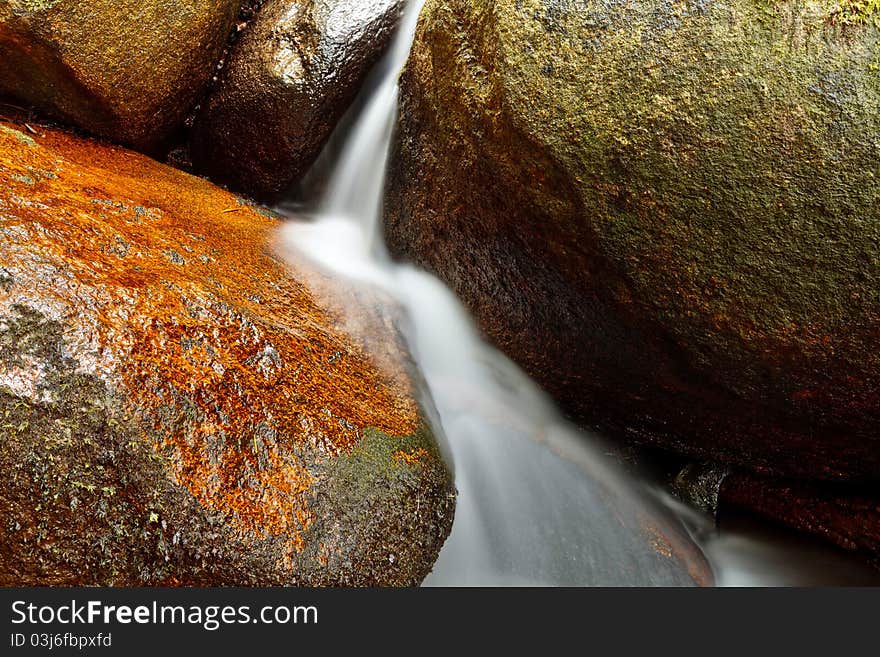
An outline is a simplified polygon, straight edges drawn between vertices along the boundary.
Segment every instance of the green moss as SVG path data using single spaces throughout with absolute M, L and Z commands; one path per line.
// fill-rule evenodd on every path
M 788 331 L 792 325 L 811 327 L 818 334 L 880 308 L 880 293 L 874 283 L 880 258 L 875 222 L 880 194 L 875 144 L 880 110 L 877 75 L 869 70 L 875 55 L 876 34 L 849 35 L 823 23 L 821 6 L 810 2 L 778 3 L 781 15 L 768 21 L 746 2 L 710 6 L 706 11 L 678 12 L 677 5 L 656 1 L 615 5 L 601 15 L 618 29 L 585 35 L 577 12 L 557 16 L 554 29 L 564 36 L 547 40 L 543 24 L 527 18 L 542 1 L 522 0 L 521 20 L 499 26 L 493 47 L 504 62 L 482 85 L 506 90 L 498 104 L 514 107 L 520 128 L 573 179 L 591 182 L 579 186 L 582 206 L 590 209 L 584 220 L 602 252 L 614 261 L 639 299 L 652 306 L 683 344 L 718 352 L 718 318 L 740 318 L 735 329 L 746 339 Z M 853 3 L 854 16 L 872 16 L 878 2 Z M 553 79 L 540 75 L 542 65 L 556 53 Z M 803 26 L 797 45 L 791 41 L 791 25 Z M 552 205 L 553 199 L 538 197 L 540 206 Z M 451 112 L 449 122 L 460 120 L 461 113 Z
M 392 495 L 403 490 L 398 486 L 419 478 L 421 469 L 426 466 L 441 467 L 442 461 L 436 443 L 428 428 L 423 425 L 415 433 L 404 437 L 391 437 L 375 428 L 364 429 L 362 441 L 349 453 L 338 456 L 333 462 L 330 475 L 334 488 L 349 498 L 351 507 L 359 506 L 366 500 L 375 500 L 377 493 L 385 492 Z M 425 457 L 416 464 L 399 457 L 401 453 L 416 453 L 422 450 Z
M 10 177 L 15 180 L 24 184 L 28 186 L 34 186 L 35 182 L 34 178 L 24 175 L 14 174 Z
M 61 0 L 12 0 L 13 4 L 26 10 L 29 12 L 33 12 L 42 11 L 50 9 Z
M 861 24 L 874 23 L 872 24 L 880 28 L 880 0 L 844 0 L 838 5 L 838 9 L 835 15 L 844 23 L 857 24 Z
M 0 131 L 13 136 L 20 142 L 32 147 L 36 147 L 37 143 L 30 137 L 20 131 L 1 124 L 0 125 Z
M 4 319 L 4 329 L 0 334 L 0 364 L 10 367 L 22 366 L 29 357 L 46 364 L 50 374 L 62 364 L 61 349 L 62 330 L 58 323 L 50 321 L 40 312 L 28 306 L 19 304 L 11 306 L 12 314 Z M 6 274 L 10 287 L 13 283 L 12 277 Z
M 424 575 L 419 563 L 433 563 L 452 523 L 455 497 L 451 475 L 442 460 L 436 443 L 429 429 L 424 425 L 411 435 L 403 437 L 389 436 L 374 428 L 365 429 L 360 443 L 348 453 L 330 460 L 311 505 L 317 519 L 309 531 L 311 535 L 301 563 L 312 572 L 310 579 L 320 583 L 324 573 L 336 573 L 327 582 L 361 585 L 374 581 L 410 586 L 418 584 Z

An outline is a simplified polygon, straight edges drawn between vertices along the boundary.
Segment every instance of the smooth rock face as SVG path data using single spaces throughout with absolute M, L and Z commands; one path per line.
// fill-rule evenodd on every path
M 194 2 L 159 0 L 10 0 L 0 3 L 0 93 L 84 129 L 148 152 L 160 149 L 173 130 L 181 124 L 208 82 L 230 33 L 242 0 L 198 0 Z
M 351 103 L 369 71 L 387 48 L 404 3 L 400 0 L 269 0 L 236 44 L 217 85 L 197 117 L 192 136 L 192 155 L 196 169 L 237 190 L 265 198 L 281 191 L 303 175 L 317 157 L 339 119 Z
M 0 464 L 4 477 L 0 499 L 0 585 L 414 585 L 428 573 L 451 526 L 454 497 L 451 479 L 414 397 L 407 364 L 389 317 L 364 304 L 362 322 L 373 342 L 368 356 L 364 345 L 340 330 L 341 312 L 316 302 L 312 289 L 349 306 L 362 301 L 304 266 L 293 273 L 273 257 L 269 246 L 279 221 L 212 185 L 130 152 L 43 128 L 38 136 L 10 122 L 0 122 Z
M 880 473 L 880 183 L 880 36 L 875 17 L 842 13 L 831 3 L 793 2 L 626 0 L 622 2 L 539 0 L 428 0 L 403 82 L 399 131 L 386 194 L 386 232 L 392 251 L 441 275 L 470 306 L 491 340 L 516 359 L 579 419 L 617 435 L 695 455 L 786 475 L 875 481 Z

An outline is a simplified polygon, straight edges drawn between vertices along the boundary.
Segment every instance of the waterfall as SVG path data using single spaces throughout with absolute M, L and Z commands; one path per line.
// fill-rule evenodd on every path
M 453 529 L 426 584 L 483 585 L 489 584 L 614 585 L 683 584 L 689 581 L 683 567 L 654 550 L 646 526 L 676 534 L 675 541 L 688 541 L 673 517 L 630 482 L 590 443 L 595 440 L 567 424 L 534 383 L 504 356 L 483 342 L 459 301 L 439 280 L 414 268 L 390 262 L 381 242 L 380 218 L 385 169 L 396 112 L 398 75 L 406 60 L 415 30 L 421 2 L 411 2 L 406 8 L 397 38 L 380 67 L 382 79 L 351 128 L 324 194 L 311 221 L 291 221 L 284 227 L 284 243 L 335 274 L 382 288 L 400 304 L 406 316 L 403 329 L 410 348 L 426 380 L 452 456 L 459 496 Z
M 282 230 L 284 247 L 351 281 L 381 288 L 399 304 L 405 319 L 402 327 L 411 352 L 424 376 L 451 456 L 459 495 L 454 526 L 426 585 L 676 585 L 693 583 L 685 567 L 703 558 L 681 519 L 689 516 L 640 480 L 625 473 L 607 456 L 599 438 L 566 422 L 549 399 L 514 363 L 485 343 L 462 305 L 438 279 L 413 267 L 391 261 L 381 241 L 381 203 L 386 165 L 396 114 L 399 76 L 413 39 L 422 0 L 413 0 L 406 8 L 396 41 L 376 72 L 380 80 L 349 127 L 322 199 L 308 216 L 295 214 Z M 747 576 L 755 545 L 746 537 L 713 544 L 707 519 L 692 513 L 689 526 L 709 535 L 709 553 L 720 584 L 778 584 L 766 570 L 756 577 Z M 733 571 L 717 566 L 723 561 L 735 562 Z

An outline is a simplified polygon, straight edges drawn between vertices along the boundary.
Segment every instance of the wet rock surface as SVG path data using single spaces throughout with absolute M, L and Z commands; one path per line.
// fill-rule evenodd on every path
M 268 197 L 282 191 L 302 176 L 317 157 L 337 123 L 361 87 L 371 67 L 378 61 L 389 43 L 403 7 L 402 0 L 269 0 L 235 45 L 223 69 L 220 80 L 197 116 L 192 135 L 192 157 L 197 170 L 232 188 L 259 197 Z
M 131 152 L 42 127 L 33 135 L 21 125 L 0 121 L 0 466 L 5 474 L 0 496 L 0 582 L 4 585 L 413 585 L 428 574 L 453 520 L 453 485 L 414 395 L 409 365 L 389 318 L 367 304 L 362 314 L 378 357 L 368 356 L 364 343 L 345 332 L 336 310 L 317 301 L 311 290 L 336 285 L 304 267 L 291 270 L 273 257 L 270 245 L 279 220 L 212 185 Z M 340 305 L 358 301 L 343 289 L 333 295 Z
M 702 462 L 684 464 L 670 478 L 669 487 L 681 500 L 708 513 L 721 527 L 722 537 L 728 517 L 762 518 L 777 525 L 815 536 L 827 543 L 831 543 L 876 567 L 880 565 L 880 494 L 876 486 L 799 480 L 765 476 L 719 463 Z
M 204 89 L 228 39 L 242 0 L 205 0 L 191 4 L 161 0 L 101 0 L 85 2 L 74 0 L 11 0 L 0 4 L 0 93 L 71 124 L 147 152 L 158 150 L 181 123 Z
M 859 553 L 867 558 L 876 566 L 880 566 L 880 493 L 874 488 L 863 488 L 761 477 L 747 472 L 738 471 L 728 474 L 719 488 L 719 506 L 721 512 L 733 508 L 741 509 L 801 531 L 816 535 L 848 551 Z
M 428 0 L 402 84 L 401 115 L 386 197 L 386 235 L 392 252 L 443 277 L 467 304 L 491 340 L 512 356 L 578 419 L 619 437 L 780 476 L 875 482 L 880 474 L 877 437 L 880 322 L 880 72 L 876 21 L 847 14 L 842 4 L 799 1 L 763 3 L 740 0 L 700 2 L 551 2 L 544 0 Z

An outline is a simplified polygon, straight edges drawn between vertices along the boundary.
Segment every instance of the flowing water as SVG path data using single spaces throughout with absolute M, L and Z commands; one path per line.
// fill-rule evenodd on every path
M 384 176 L 397 105 L 397 78 L 409 51 L 422 1 L 414 0 L 407 6 L 398 36 L 374 77 L 378 80 L 346 129 L 324 195 L 308 214 L 297 210 L 284 228 L 284 247 L 310 258 L 336 275 L 386 291 L 402 309 L 404 335 L 427 384 L 426 406 L 435 408 L 459 494 L 453 529 L 425 585 L 675 585 L 692 583 L 685 565 L 701 565 L 704 551 L 712 563 L 718 584 L 787 584 L 808 582 L 802 578 L 774 579 L 774 558 L 786 560 L 789 554 L 758 549 L 761 542 L 742 532 L 720 542 L 704 517 L 681 511 L 643 483 L 622 473 L 606 454 L 599 439 L 568 424 L 539 389 L 515 364 L 483 342 L 462 305 L 439 280 L 410 266 L 391 262 L 384 248 L 380 221 Z M 702 541 L 702 553 L 693 537 Z

